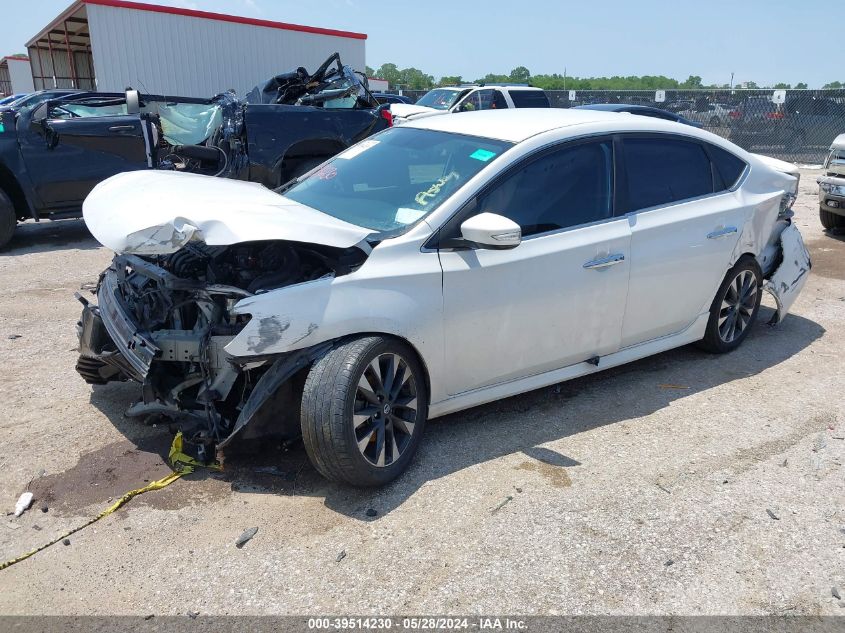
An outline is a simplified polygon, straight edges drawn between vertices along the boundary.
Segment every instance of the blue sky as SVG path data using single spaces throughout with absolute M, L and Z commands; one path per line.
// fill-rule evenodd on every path
M 704 83 L 727 83 L 733 71 L 736 83 L 752 79 L 759 84 L 807 82 L 812 89 L 834 80 L 845 81 L 845 73 L 832 62 L 836 4 L 819 0 L 605 0 L 598 2 L 559 0 L 488 1 L 454 0 L 158 0 L 161 4 L 368 33 L 367 62 L 373 68 L 390 61 L 402 67 L 414 66 L 436 77 L 453 73 L 472 80 L 489 72 L 504 73 L 524 64 L 534 74 L 562 72 L 577 76 L 664 75 L 683 80 L 690 74 L 702 76 Z M 25 42 L 69 5 L 71 0 L 33 0 L 0 23 L 1 55 L 24 51 Z

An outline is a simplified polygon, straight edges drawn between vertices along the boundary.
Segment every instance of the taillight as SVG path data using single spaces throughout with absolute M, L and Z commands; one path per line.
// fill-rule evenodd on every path
M 741 116 L 741 112 L 738 110 L 731 110 L 729 113 L 729 117 L 733 119 L 739 119 Z
M 381 117 L 387 121 L 388 126 L 393 126 L 393 117 L 391 111 L 387 108 L 383 108 L 380 112 Z
M 765 118 L 770 119 L 783 119 L 785 116 L 783 112 L 769 112 L 765 114 Z

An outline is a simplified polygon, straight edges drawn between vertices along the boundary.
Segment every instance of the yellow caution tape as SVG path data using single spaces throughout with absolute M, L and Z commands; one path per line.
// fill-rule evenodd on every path
M 107 516 L 113 513 L 133 498 L 139 495 L 150 491 L 159 490 L 169 485 L 186 474 L 192 473 L 196 467 L 204 467 L 216 470 L 222 470 L 218 463 L 205 465 L 182 452 L 182 433 L 178 432 L 172 444 L 169 455 L 170 464 L 176 470 L 168 475 L 145 486 L 128 492 L 122 496 L 113 504 L 85 523 L 59 536 L 53 540 L 30 551 L 18 557 L 0 564 L 0 570 L 5 569 L 34 555 Z

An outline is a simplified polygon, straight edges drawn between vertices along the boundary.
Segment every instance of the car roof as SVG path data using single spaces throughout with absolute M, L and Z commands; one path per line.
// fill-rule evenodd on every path
M 833 141 L 831 145 L 831 149 L 842 150 L 840 149 L 845 149 L 845 134 L 839 134 Z
M 618 126 L 622 120 L 630 121 L 626 115 L 615 112 L 572 108 L 568 109 L 554 108 L 512 108 L 514 109 L 488 110 L 459 113 L 453 116 L 443 116 L 425 117 L 403 123 L 401 127 L 409 127 L 503 140 L 509 142 L 518 143 L 538 134 L 556 129 L 575 125 L 606 122 L 609 131 Z M 677 131 L 677 123 L 644 117 L 635 117 L 654 129 Z M 636 127 L 644 127 L 638 122 Z
M 603 103 L 605 104 L 588 104 L 577 106 L 573 109 L 584 109 L 613 112 L 636 110 L 644 110 L 665 112 L 670 115 L 675 114 L 655 107 L 639 104 L 637 104 Z

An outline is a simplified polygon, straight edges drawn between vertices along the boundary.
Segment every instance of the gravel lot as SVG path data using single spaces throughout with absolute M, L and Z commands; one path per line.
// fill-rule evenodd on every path
M 622 367 L 433 421 L 413 466 L 401 480 L 382 490 L 360 491 L 324 482 L 308 464 L 303 448 L 265 447 L 257 458 L 232 457 L 223 476 L 201 472 L 137 498 L 118 512 L 0 574 L 0 614 L 392 614 L 419 613 L 606 614 L 845 614 L 845 602 L 832 597 L 834 585 L 845 599 L 845 407 L 841 398 L 845 361 L 845 238 L 823 234 L 817 215 L 817 171 L 804 171 L 796 218 L 814 257 L 814 272 L 788 319 L 775 329 L 764 325 L 772 310 L 766 307 L 746 343 L 735 353 L 713 357 L 688 346 Z M 0 561 L 16 556 L 85 521 L 123 493 L 169 472 L 163 461 L 171 438 L 164 426 L 149 427 L 121 416 L 138 391 L 131 383 L 91 388 L 77 376 L 74 325 L 81 310 L 72 293 L 95 280 L 111 256 L 90 237 L 81 221 L 25 225 L 0 262 L 0 386 L 5 405 L 0 424 L 0 503 L 10 512 L 20 492 L 36 492 L 34 507 L 20 518 L 0 517 Z M 244 528 L 260 528 L 241 550 L 233 544 Z M 256 473 L 255 466 L 278 463 L 287 476 Z

